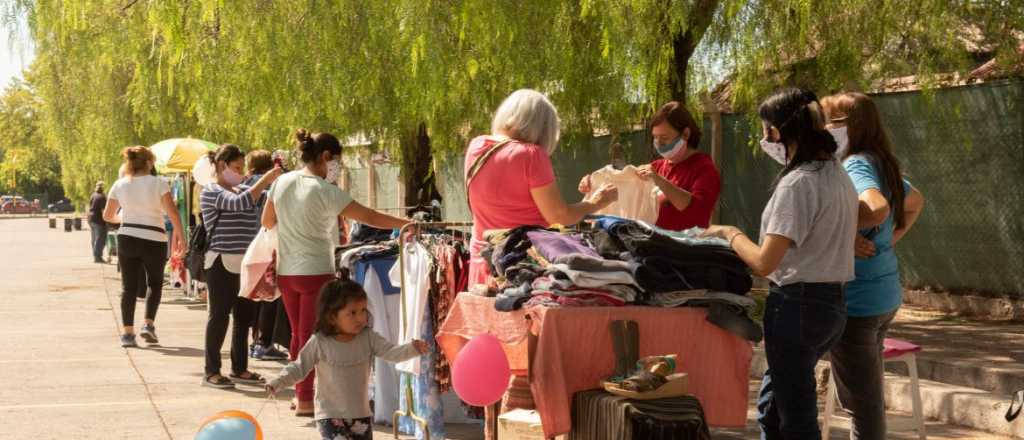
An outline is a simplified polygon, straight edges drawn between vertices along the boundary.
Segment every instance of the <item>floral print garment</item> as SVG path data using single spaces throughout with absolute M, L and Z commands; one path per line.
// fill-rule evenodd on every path
M 322 440 L 372 440 L 373 435 L 372 420 L 369 418 L 349 419 L 341 419 L 337 418 L 317 420 L 317 424 Z

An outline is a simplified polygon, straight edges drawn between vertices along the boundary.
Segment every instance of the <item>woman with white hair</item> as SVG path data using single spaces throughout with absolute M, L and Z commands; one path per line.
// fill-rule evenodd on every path
M 584 217 L 601 209 L 617 199 L 617 189 L 605 185 L 577 204 L 566 204 L 557 186 L 549 155 L 556 149 L 559 138 L 559 121 L 556 109 L 544 95 L 534 90 L 522 89 L 514 92 L 499 106 L 492 123 L 492 134 L 477 137 L 469 143 L 465 160 L 465 172 L 468 197 L 474 224 L 471 248 L 470 285 L 485 283 L 489 270 L 479 254 L 484 245 L 483 236 L 486 230 L 513 228 L 526 225 L 545 226 L 555 224 L 570 225 L 580 222 Z

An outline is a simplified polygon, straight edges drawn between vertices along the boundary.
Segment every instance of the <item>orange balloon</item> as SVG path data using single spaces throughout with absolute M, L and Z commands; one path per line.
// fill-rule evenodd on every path
M 261 427 L 255 417 L 243 411 L 237 410 L 227 410 L 215 414 L 207 418 L 201 423 L 198 431 L 202 431 L 203 428 L 210 423 L 217 420 L 231 418 L 238 418 L 246 420 L 252 423 L 255 428 L 255 440 L 263 440 Z

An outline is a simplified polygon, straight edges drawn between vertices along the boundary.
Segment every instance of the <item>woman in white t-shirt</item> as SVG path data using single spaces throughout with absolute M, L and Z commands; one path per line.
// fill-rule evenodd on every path
M 376 227 L 390 229 L 403 227 L 410 221 L 374 211 L 354 201 L 350 195 L 335 184 L 341 172 L 340 156 L 342 151 L 338 138 L 329 133 L 310 133 L 300 128 L 294 135 L 304 168 L 280 176 L 270 188 L 262 219 L 263 226 L 269 228 L 278 227 L 278 281 L 286 311 L 292 327 L 292 336 L 288 353 L 293 361 L 310 337 L 315 323 L 317 299 L 322 286 L 335 277 L 334 249 L 338 242 L 338 219 L 339 215 Z M 304 416 L 313 414 L 313 372 L 296 386 L 296 415 Z
M 118 259 L 122 276 L 122 290 L 121 307 L 123 330 L 121 337 L 121 347 L 137 347 L 134 331 L 134 315 L 136 304 L 136 291 L 140 283 L 140 274 L 145 273 L 150 291 L 146 299 L 145 323 L 139 335 L 150 344 L 158 343 L 154 321 L 161 300 L 164 268 L 167 258 L 167 238 L 164 222 L 164 213 L 170 218 L 173 225 L 172 242 L 172 253 L 179 256 L 185 249 L 180 218 L 166 182 L 149 174 L 154 167 L 155 157 L 146 147 L 134 146 L 123 149 L 125 176 L 117 180 L 110 189 L 103 215 L 105 222 L 121 224 L 118 234 Z
M 837 143 L 825 128 L 823 112 L 813 92 L 789 87 L 773 94 L 758 108 L 765 132 L 760 146 L 772 158 L 784 166 L 762 216 L 759 243 L 755 243 L 734 226 L 711 226 L 706 234 L 724 238 L 757 275 L 767 277 L 771 282 L 764 318 L 765 350 L 769 369 L 764 375 L 758 404 L 758 419 L 764 439 L 821 439 L 817 418 L 817 399 L 814 369 L 817 362 L 841 336 L 846 321 L 845 284 L 854 278 L 854 241 L 857 225 L 858 199 L 851 180 L 835 156 Z

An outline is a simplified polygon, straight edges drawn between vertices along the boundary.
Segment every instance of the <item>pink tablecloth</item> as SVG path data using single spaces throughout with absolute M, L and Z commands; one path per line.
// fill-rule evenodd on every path
M 640 334 L 639 356 L 670 354 L 680 355 L 679 371 L 688 372 L 690 392 L 702 402 L 708 425 L 722 427 L 740 427 L 746 425 L 749 373 L 752 350 L 750 343 L 705 321 L 706 309 L 695 308 L 616 307 L 602 308 L 557 308 L 537 307 L 510 313 L 496 312 L 493 307 L 494 299 L 460 293 L 450 315 L 439 331 L 437 338 L 443 352 L 451 362 L 465 343 L 478 334 L 491 333 L 504 342 L 513 368 L 521 371 L 526 368 L 527 338 L 530 323 L 538 336 L 536 349 L 532 360 L 531 387 L 546 436 L 551 437 L 569 432 L 571 428 L 571 400 L 574 393 L 598 387 L 600 381 L 613 373 L 615 363 L 608 323 L 614 320 L 633 320 L 639 322 Z
M 448 316 L 437 332 L 437 341 L 441 350 L 450 363 L 454 363 L 456 355 L 469 340 L 478 335 L 486 333 L 494 335 L 503 345 L 514 374 L 525 375 L 527 370 L 528 350 L 527 340 L 530 327 L 526 313 L 523 309 L 512 312 L 499 312 L 494 307 L 495 299 L 461 292 L 457 297 L 450 310 Z
M 678 371 L 689 373 L 689 391 L 701 401 L 709 425 L 720 427 L 741 427 L 745 425 L 748 407 L 749 371 L 752 354 L 752 344 L 706 321 L 706 309 L 641 307 L 563 308 L 534 307 L 528 311 L 538 335 L 538 344 L 531 366 L 531 386 L 546 437 L 569 433 L 571 426 L 571 399 L 576 392 L 596 388 L 601 380 L 611 375 L 615 367 L 609 324 L 612 320 L 632 320 L 639 322 L 640 336 L 639 356 L 678 354 L 680 362 Z

